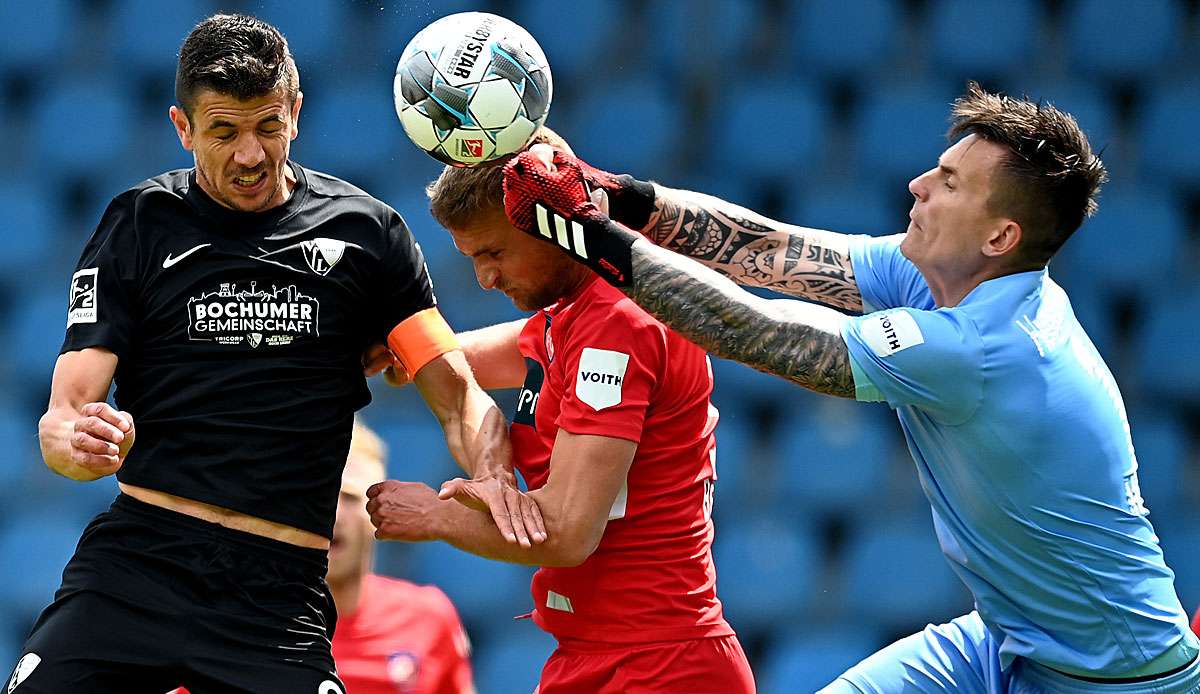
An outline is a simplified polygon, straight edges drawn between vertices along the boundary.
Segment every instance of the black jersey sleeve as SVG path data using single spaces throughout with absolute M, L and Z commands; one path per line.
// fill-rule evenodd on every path
M 70 281 L 69 300 L 66 334 L 60 353 L 92 347 L 105 347 L 121 357 L 129 350 L 135 321 L 138 253 L 135 232 L 132 196 L 124 194 L 110 203 L 94 233 L 85 246 Z
M 384 270 L 378 292 L 376 314 L 379 318 L 378 335 L 382 340 L 398 324 L 415 313 L 435 306 L 437 302 L 422 250 L 401 216 L 389 208 L 384 219 L 386 225 L 385 236 Z

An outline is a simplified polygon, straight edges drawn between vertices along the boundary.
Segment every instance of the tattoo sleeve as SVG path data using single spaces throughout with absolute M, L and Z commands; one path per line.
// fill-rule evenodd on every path
M 773 300 L 760 298 L 738 287 L 729 279 L 684 257 L 638 240 L 632 247 L 633 282 L 622 290 L 639 305 L 672 329 L 716 356 L 737 361 L 761 371 L 783 377 L 814 391 L 854 399 L 855 391 L 848 350 L 840 332 L 845 316 L 831 309 L 801 301 L 786 299 Z
M 714 197 L 656 186 L 655 208 L 643 232 L 654 244 L 693 258 L 741 285 L 760 287 L 851 311 L 862 310 L 862 299 L 854 276 L 845 235 L 827 231 L 785 225 Z

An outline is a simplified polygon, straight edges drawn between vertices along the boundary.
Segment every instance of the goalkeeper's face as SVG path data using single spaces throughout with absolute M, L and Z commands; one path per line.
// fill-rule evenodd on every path
M 198 183 L 209 196 L 222 205 L 231 209 L 249 212 L 263 211 L 282 204 L 288 197 L 285 169 L 291 142 L 297 135 L 297 123 L 302 97 L 299 93 L 293 102 L 282 87 L 273 92 L 245 100 L 208 89 L 199 90 L 190 109 L 190 116 L 174 105 L 169 111 L 182 145 L 194 154 Z
M 461 253 L 471 258 L 479 286 L 486 290 L 499 290 L 506 294 L 521 311 L 535 311 L 550 305 L 567 295 L 585 281 L 589 273 L 586 267 L 577 264 L 554 247 L 522 232 L 512 226 L 502 209 L 481 211 L 470 221 L 451 231 L 456 246 Z

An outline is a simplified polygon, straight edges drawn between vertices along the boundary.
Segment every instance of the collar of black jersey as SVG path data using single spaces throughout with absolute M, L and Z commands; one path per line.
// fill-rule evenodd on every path
M 276 226 L 294 215 L 302 209 L 308 195 L 308 187 L 306 173 L 303 167 L 289 160 L 286 165 L 291 168 L 296 180 L 292 193 L 283 204 L 262 212 L 247 212 L 230 209 L 216 202 L 197 184 L 195 167 L 188 172 L 188 188 L 185 198 L 201 215 L 218 223 L 218 229 L 227 229 L 233 231 L 245 231 Z

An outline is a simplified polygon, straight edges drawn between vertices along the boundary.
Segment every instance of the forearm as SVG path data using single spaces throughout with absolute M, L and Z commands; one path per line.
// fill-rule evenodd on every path
M 849 256 L 847 236 L 833 232 L 786 225 L 734 204 L 704 194 L 667 188 L 655 184 L 654 209 L 642 233 L 656 245 L 695 259 L 739 284 L 760 287 L 851 311 L 861 311 L 862 303 Z
M 786 378 L 814 391 L 853 399 L 855 392 L 848 351 L 840 332 L 844 316 L 830 309 L 794 300 L 766 300 L 750 294 L 720 274 L 639 238 L 632 246 L 632 284 L 621 289 L 638 304 L 669 327 L 716 356 L 740 362 L 759 370 Z
M 524 363 L 517 345 L 518 336 L 525 322 L 524 318 L 458 334 L 458 340 L 479 385 L 485 390 L 512 388 L 520 387 L 524 380 Z
M 431 522 L 437 538 L 462 550 L 488 559 L 532 566 L 575 566 L 583 561 L 573 549 L 564 544 L 568 539 L 561 528 L 551 527 L 551 520 L 547 518 L 547 541 L 524 548 L 519 544 L 506 541 L 488 514 L 474 510 L 453 501 L 446 501 L 440 503 Z
M 489 472 L 496 474 L 512 474 L 511 448 L 506 419 L 490 396 L 477 387 L 470 387 L 464 392 L 461 413 L 456 432 L 447 431 L 447 439 L 453 454 L 456 444 L 459 450 L 454 456 L 464 471 L 473 478 Z

